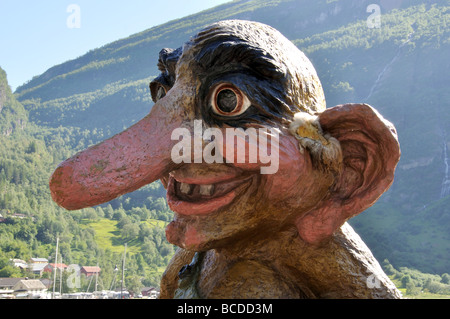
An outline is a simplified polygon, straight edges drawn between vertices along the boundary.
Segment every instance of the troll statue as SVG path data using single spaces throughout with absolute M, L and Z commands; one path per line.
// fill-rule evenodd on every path
M 149 85 L 154 104 L 149 114 L 128 129 L 75 155 L 58 166 L 49 181 L 54 202 L 71 211 L 104 203 L 160 179 L 167 191 L 167 203 L 175 215 L 166 229 L 167 240 L 178 247 L 161 280 L 161 298 L 401 298 L 401 294 L 385 274 L 368 248 L 346 221 L 372 205 L 391 185 L 400 153 L 395 127 L 368 104 L 344 104 L 326 109 L 324 93 L 313 65 L 299 49 L 272 27 L 251 21 L 229 20 L 217 22 L 205 28 L 178 49 L 163 49 L 159 54 L 158 67 L 161 72 Z

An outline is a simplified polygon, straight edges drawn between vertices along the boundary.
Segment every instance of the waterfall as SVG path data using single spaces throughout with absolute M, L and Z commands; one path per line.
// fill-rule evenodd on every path
M 444 134 L 444 162 L 445 168 L 444 177 L 442 182 L 440 198 L 446 197 L 446 196 L 450 195 L 450 186 L 449 167 L 449 162 L 448 153 L 447 142 L 445 138 L 445 132 Z
M 365 98 L 366 102 L 372 95 L 375 89 L 376 88 L 386 72 L 387 72 L 393 63 L 397 60 L 400 55 L 402 51 L 401 49 L 411 40 L 412 36 L 415 32 L 414 31 L 408 35 L 408 39 L 404 42 L 397 48 L 397 52 L 395 56 L 393 58 L 383 69 L 378 75 L 378 76 L 375 82 L 371 88 L 369 93 L 367 97 Z
M 395 56 L 384 68 L 379 74 L 373 86 L 372 86 L 368 95 L 365 99 L 366 100 L 368 100 L 372 95 L 375 89 L 378 85 L 380 81 L 385 73 L 389 68 L 397 59 L 402 51 L 398 50 L 396 55 Z

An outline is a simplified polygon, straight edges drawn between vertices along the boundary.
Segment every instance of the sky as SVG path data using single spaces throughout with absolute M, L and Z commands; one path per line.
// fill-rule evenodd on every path
M 6 71 L 9 83 L 13 91 L 19 86 L 53 66 L 78 57 L 91 50 L 163 23 L 202 11 L 230 1 L 226 0 L 119 0 L 0 0 L 0 67 Z

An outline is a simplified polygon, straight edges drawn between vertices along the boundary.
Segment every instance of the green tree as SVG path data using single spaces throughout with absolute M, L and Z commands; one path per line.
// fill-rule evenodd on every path
M 125 225 L 124 225 L 122 229 L 121 234 L 122 238 L 127 241 L 131 240 L 137 237 L 139 233 L 139 226 L 135 223 L 129 223 Z
M 15 267 L 11 265 L 6 265 L 6 266 L 0 269 L 0 277 L 21 277 L 22 273 L 19 268 Z
M 132 293 L 136 295 L 140 293 L 141 293 L 141 289 L 143 288 L 143 285 L 141 281 L 139 276 L 135 275 L 127 277 L 125 282 L 127 290 Z
M 412 282 L 408 282 L 406 285 L 406 293 L 407 295 L 416 296 L 420 294 L 420 287 L 415 286 Z
M 401 281 L 402 287 L 406 288 L 408 284 L 412 282 L 411 276 L 409 275 L 404 275 L 401 279 Z
M 138 233 L 139 239 L 140 241 L 144 242 L 147 237 L 148 239 L 151 235 L 152 234 L 151 229 L 147 224 L 143 223 L 139 225 L 139 235 Z

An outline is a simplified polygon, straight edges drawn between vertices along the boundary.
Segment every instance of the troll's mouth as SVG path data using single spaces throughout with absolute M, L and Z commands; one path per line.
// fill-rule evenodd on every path
M 167 190 L 167 198 L 169 206 L 173 211 L 183 215 L 199 215 L 208 214 L 224 206 L 229 204 L 247 188 L 252 182 L 253 176 L 245 176 L 224 181 L 214 182 L 208 179 L 208 185 L 201 180 L 196 181 L 189 178 L 189 183 L 182 180 L 177 180 L 171 173 L 169 176 Z

